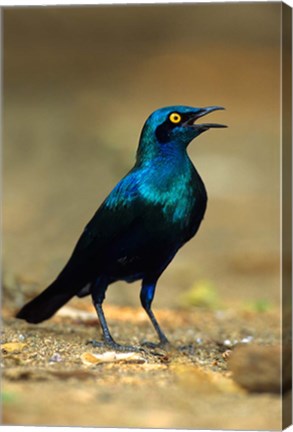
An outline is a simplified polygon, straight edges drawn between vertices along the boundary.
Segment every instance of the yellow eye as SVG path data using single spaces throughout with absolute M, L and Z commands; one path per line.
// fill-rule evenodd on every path
M 169 118 L 172 123 L 176 123 L 175 124 L 180 122 L 181 121 L 181 117 L 180 114 L 179 114 L 175 112 L 171 114 L 170 114 Z

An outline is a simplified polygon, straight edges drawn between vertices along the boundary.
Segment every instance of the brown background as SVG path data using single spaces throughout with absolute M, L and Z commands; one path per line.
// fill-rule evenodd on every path
M 65 263 L 82 229 L 106 195 L 133 163 L 140 131 L 147 116 L 158 107 L 174 104 L 183 104 L 196 106 L 219 105 L 226 107 L 226 111 L 212 114 L 209 120 L 229 124 L 227 130 L 211 130 L 194 141 L 189 148 L 190 155 L 206 184 L 209 200 L 206 217 L 196 238 L 183 248 L 160 280 L 156 297 L 156 307 L 180 305 L 180 294 L 202 279 L 212 283 L 224 304 L 266 300 L 277 306 L 279 299 L 279 275 L 280 99 L 280 3 L 248 4 L 219 4 L 54 8 L 14 8 L 4 10 L 4 165 L 4 203 L 3 212 L 5 273 L 35 282 L 42 288 L 54 278 Z M 109 290 L 108 298 L 113 303 L 138 305 L 138 289 L 118 283 Z

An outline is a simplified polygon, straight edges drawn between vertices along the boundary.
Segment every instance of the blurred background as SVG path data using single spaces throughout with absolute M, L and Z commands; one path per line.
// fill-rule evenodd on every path
M 208 121 L 228 124 L 227 130 L 212 130 L 199 137 L 189 146 L 189 154 L 205 182 L 209 197 L 207 213 L 197 236 L 182 249 L 160 279 L 154 307 L 175 307 L 187 303 L 206 301 L 221 307 L 227 305 L 253 305 L 259 309 L 279 305 L 280 288 L 279 277 L 280 211 L 279 207 L 280 163 L 280 3 L 217 4 L 73 7 L 12 8 L 4 10 L 3 19 L 4 28 L 3 169 L 3 187 L 4 275 L 6 287 L 13 287 L 14 281 L 34 285 L 37 292 L 43 289 L 59 272 L 67 260 L 82 230 L 99 205 L 120 178 L 132 167 L 141 129 L 151 111 L 166 105 L 183 104 L 194 106 L 223 105 L 227 110 L 212 114 Z M 109 289 L 107 299 L 114 304 L 139 305 L 138 283 L 131 285 L 117 283 Z

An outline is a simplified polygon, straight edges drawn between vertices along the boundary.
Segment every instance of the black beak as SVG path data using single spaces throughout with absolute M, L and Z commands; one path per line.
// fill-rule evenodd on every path
M 224 110 L 226 108 L 219 106 L 211 106 L 200 109 L 198 112 L 191 116 L 187 123 L 187 125 L 192 127 L 202 132 L 207 130 L 211 128 L 226 128 L 227 126 L 222 124 L 212 123 L 206 123 L 200 124 L 194 123 L 196 120 L 214 111 L 220 110 Z

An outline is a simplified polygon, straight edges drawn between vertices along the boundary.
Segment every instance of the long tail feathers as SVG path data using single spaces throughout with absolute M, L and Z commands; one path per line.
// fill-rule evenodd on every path
M 16 318 L 23 319 L 30 323 L 36 324 L 48 319 L 53 315 L 66 303 L 77 293 L 74 290 L 70 292 L 62 290 L 62 287 L 60 282 L 57 278 L 52 284 L 39 295 L 28 303 L 17 313 Z

